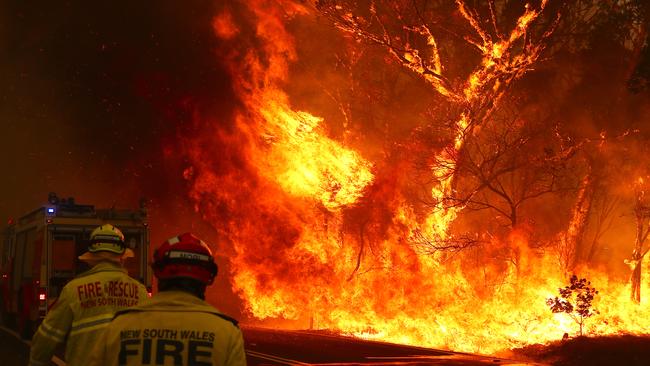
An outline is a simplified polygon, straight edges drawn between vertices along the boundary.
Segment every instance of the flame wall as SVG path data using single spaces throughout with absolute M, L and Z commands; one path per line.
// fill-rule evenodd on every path
M 403 114 L 403 119 L 377 125 L 343 122 L 333 105 L 347 98 L 314 97 L 338 80 L 331 74 L 309 74 L 309 65 L 321 65 L 326 56 L 314 54 L 314 50 L 330 51 L 332 46 L 315 47 L 320 42 L 338 40 L 341 51 L 354 46 L 326 31 L 321 35 L 309 32 L 325 28 L 307 7 L 287 2 L 256 0 L 243 3 L 226 3 L 213 19 L 214 34 L 228 46 L 216 51 L 220 61 L 227 64 L 239 102 L 234 118 L 223 121 L 195 117 L 200 133 L 185 137 L 183 150 L 190 161 L 184 175 L 191 187 L 190 195 L 198 210 L 234 249 L 231 259 L 233 287 L 253 319 L 294 319 L 300 324 L 389 341 L 475 352 L 488 352 L 560 338 L 564 332 L 575 333 L 576 325 L 569 317 L 551 314 L 545 301 L 567 282 L 553 245 L 540 245 L 539 233 L 554 232 L 553 220 L 564 222 L 568 217 L 530 207 L 548 222 L 529 222 L 496 236 L 497 229 L 481 234 L 482 245 L 456 252 L 424 253 L 411 241 L 415 232 L 446 232 L 455 214 L 436 215 L 417 199 L 419 172 L 404 155 L 420 153 L 441 142 L 435 141 L 425 148 L 402 132 L 418 129 L 419 113 Z M 594 305 L 601 313 L 588 321 L 587 330 L 592 333 L 649 332 L 646 299 L 639 305 L 631 304 L 624 275 L 610 275 L 607 268 L 581 268 L 581 275 L 588 277 L 601 294 Z M 436 101 L 436 96 L 416 84 L 390 100 L 402 101 L 421 113 L 423 108 L 411 96 Z M 368 77 L 385 71 L 394 91 L 414 83 L 398 72 L 368 69 Z M 553 203 L 570 211 L 570 199 L 560 197 Z M 459 220 L 456 229 L 473 225 L 471 219 Z M 328 120 L 311 111 L 311 106 L 327 115 Z M 343 76 L 342 85 L 354 87 L 354 83 Z M 309 55 L 301 55 L 300 49 L 313 50 Z M 380 57 L 379 66 L 391 66 Z

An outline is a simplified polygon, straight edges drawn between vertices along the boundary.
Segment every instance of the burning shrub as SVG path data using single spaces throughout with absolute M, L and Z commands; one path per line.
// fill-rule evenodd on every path
M 586 319 L 598 313 L 598 311 L 592 308 L 592 302 L 595 296 L 598 292 L 595 288 L 590 286 L 592 283 L 585 278 L 579 278 L 574 274 L 570 279 L 570 285 L 563 288 L 559 288 L 560 297 L 550 298 L 546 301 L 553 313 L 566 313 L 580 326 L 579 335 L 582 336 L 584 323 Z

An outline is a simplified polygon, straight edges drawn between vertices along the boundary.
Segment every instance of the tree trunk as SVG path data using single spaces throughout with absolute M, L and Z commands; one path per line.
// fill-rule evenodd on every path
M 637 260 L 635 258 L 635 266 L 632 273 L 631 278 L 631 285 L 632 289 L 631 295 L 631 299 L 637 303 L 640 303 L 641 299 L 641 292 L 640 294 L 641 286 L 641 265 L 642 257 Z
M 632 254 L 632 260 L 630 264 L 632 268 L 631 281 L 631 299 L 639 304 L 641 300 L 641 265 L 643 257 L 643 245 L 648 233 L 645 227 L 645 220 L 647 216 L 646 209 L 643 205 L 643 192 L 638 192 L 635 207 L 635 213 L 637 225 L 637 230 L 635 242 L 635 247 Z
M 517 225 L 518 223 L 517 208 L 515 205 L 511 205 L 511 214 L 510 218 L 511 222 L 511 228 L 514 229 Z
M 581 254 L 583 252 L 582 248 L 584 233 L 587 225 L 593 197 L 593 179 L 591 165 L 590 163 L 589 169 L 580 184 L 576 201 L 573 208 L 570 222 L 567 231 L 566 240 L 568 248 L 571 248 L 572 258 L 568 258 L 568 271 L 573 270 L 580 260 Z
M 579 324 L 579 329 L 580 327 L 579 334 L 581 337 L 583 334 L 583 327 L 584 321 L 581 317 L 581 320 Z

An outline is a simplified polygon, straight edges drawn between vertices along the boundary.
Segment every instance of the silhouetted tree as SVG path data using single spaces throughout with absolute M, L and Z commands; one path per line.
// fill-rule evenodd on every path
M 553 313 L 566 313 L 580 326 L 579 335 L 582 336 L 583 332 L 584 323 L 586 319 L 598 313 L 598 311 L 592 308 L 592 302 L 595 296 L 598 292 L 586 278 L 579 278 L 574 274 L 570 279 L 570 285 L 563 288 L 559 288 L 560 297 L 550 298 L 546 301 Z

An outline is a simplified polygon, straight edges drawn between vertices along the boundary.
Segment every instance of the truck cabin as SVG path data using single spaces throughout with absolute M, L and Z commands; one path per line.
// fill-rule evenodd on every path
M 63 286 L 76 276 L 89 269 L 88 265 L 77 258 L 87 250 L 91 232 L 98 226 L 105 223 L 112 223 L 124 233 L 126 245 L 134 252 L 134 258 L 125 259 L 124 265 L 130 275 L 148 287 L 151 287 L 151 274 L 147 264 L 149 239 L 145 207 L 141 206 L 139 210 L 97 209 L 92 205 L 80 205 L 75 203 L 73 198 L 61 199 L 51 194 L 49 198 L 49 204 L 34 211 L 18 219 L 6 232 L 5 242 L 8 246 L 2 249 L 5 255 L 12 258 L 9 270 L 13 289 L 17 290 L 28 282 L 36 282 L 40 288 L 39 299 L 51 305 L 58 296 Z

